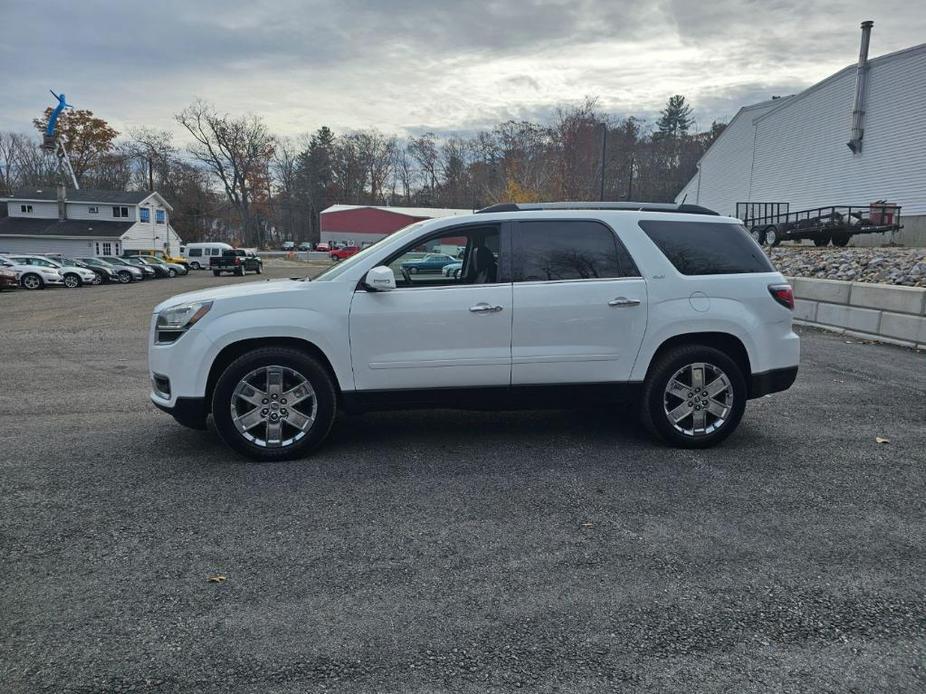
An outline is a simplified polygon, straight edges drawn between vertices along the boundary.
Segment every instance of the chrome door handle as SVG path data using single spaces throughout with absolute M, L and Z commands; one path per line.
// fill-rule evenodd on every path
M 638 299 L 629 299 L 625 297 L 618 297 L 609 301 L 607 305 L 614 307 L 626 307 L 637 306 L 642 302 Z
M 479 303 L 475 305 L 470 307 L 468 311 L 475 313 L 494 313 L 502 311 L 503 307 L 500 305 L 491 305 L 487 303 Z

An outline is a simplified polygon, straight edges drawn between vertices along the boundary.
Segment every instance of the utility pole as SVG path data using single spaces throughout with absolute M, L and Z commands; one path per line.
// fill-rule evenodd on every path
M 601 152 L 600 192 L 600 201 L 605 201 L 605 188 L 606 166 L 607 134 L 607 124 L 603 121 L 601 124 L 602 133 Z
M 635 161 L 633 152 L 631 153 L 630 164 L 629 176 L 627 196 L 627 200 L 632 200 L 632 194 L 633 180 Z

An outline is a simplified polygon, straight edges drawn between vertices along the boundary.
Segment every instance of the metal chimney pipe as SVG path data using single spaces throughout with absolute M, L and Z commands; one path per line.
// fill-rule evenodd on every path
M 874 22 L 869 19 L 861 23 L 862 32 L 858 65 L 857 70 L 856 90 L 852 118 L 852 129 L 851 138 L 847 145 L 853 153 L 861 153 L 864 134 L 863 122 L 864 118 L 864 104 L 869 66 L 868 61 L 869 46 L 871 32 Z
M 67 217 L 66 214 L 66 187 L 62 184 L 57 184 L 57 197 L 58 217 L 59 221 L 65 221 Z

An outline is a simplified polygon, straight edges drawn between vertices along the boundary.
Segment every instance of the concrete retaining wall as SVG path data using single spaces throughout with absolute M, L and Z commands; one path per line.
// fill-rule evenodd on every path
M 800 323 L 838 330 L 855 335 L 908 346 L 926 349 L 926 289 L 867 283 L 805 278 L 790 278 L 795 294 L 795 319 Z

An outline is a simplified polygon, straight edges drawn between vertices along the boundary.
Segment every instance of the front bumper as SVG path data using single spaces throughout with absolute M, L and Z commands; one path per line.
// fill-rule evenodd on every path
M 156 392 L 152 390 L 150 397 L 152 403 L 162 411 L 171 415 L 179 424 L 194 429 L 203 430 L 207 428 L 206 421 L 209 409 L 205 398 L 192 398 L 180 397 L 176 398 L 173 406 Z

